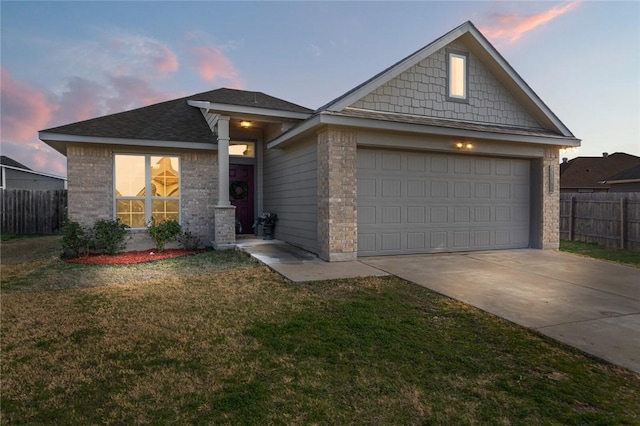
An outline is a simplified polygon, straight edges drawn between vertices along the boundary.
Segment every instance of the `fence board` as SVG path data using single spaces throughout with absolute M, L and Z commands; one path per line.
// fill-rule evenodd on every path
M 67 190 L 22 190 L 2 189 L 0 194 L 1 232 L 5 233 L 26 234 L 54 234 L 63 226 L 66 216 Z
M 602 193 L 578 194 L 564 193 L 560 195 L 560 237 L 564 239 L 592 242 L 605 246 L 640 251 L 640 193 L 634 192 L 632 193 Z

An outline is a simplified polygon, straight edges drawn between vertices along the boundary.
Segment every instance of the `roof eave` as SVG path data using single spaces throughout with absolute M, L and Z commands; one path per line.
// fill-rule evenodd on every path
M 268 149 L 282 147 L 294 142 L 320 125 L 331 125 L 379 130 L 404 132 L 463 138 L 481 139 L 499 141 L 571 147 L 580 146 L 580 140 L 574 137 L 560 136 L 556 137 L 546 136 L 524 135 L 443 127 L 420 124 L 405 123 L 364 118 L 339 116 L 328 112 L 316 114 L 314 117 L 268 143 Z
M 190 142 L 163 140 L 138 139 L 88 136 L 82 136 L 56 133 L 41 131 L 38 137 L 44 142 L 66 156 L 66 145 L 69 143 L 83 143 L 107 145 L 134 146 L 161 148 L 209 150 L 217 150 L 217 144 L 200 142 Z
M 193 107 L 198 108 L 202 110 L 231 115 L 242 115 L 261 116 L 273 118 L 277 118 L 287 120 L 303 120 L 308 118 L 312 114 L 308 113 L 305 113 L 256 107 L 235 105 L 219 103 L 215 103 L 206 101 L 198 101 L 188 100 L 188 104 Z

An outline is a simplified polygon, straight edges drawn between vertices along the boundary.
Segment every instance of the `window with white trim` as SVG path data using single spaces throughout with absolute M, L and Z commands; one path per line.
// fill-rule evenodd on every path
M 448 70 L 447 75 L 447 93 L 449 100 L 458 101 L 466 101 L 468 97 L 468 63 L 467 53 L 451 51 L 447 53 L 447 66 Z
M 115 217 L 132 228 L 144 228 L 153 218 L 157 223 L 169 219 L 180 220 L 180 164 L 179 157 L 146 155 L 132 155 L 116 154 L 114 164 L 114 173 Z

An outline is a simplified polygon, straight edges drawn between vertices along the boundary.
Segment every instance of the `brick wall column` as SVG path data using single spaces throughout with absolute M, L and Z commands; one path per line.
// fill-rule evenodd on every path
M 542 171 L 542 184 L 543 188 L 542 199 L 542 249 L 559 249 L 559 233 L 560 195 L 559 180 L 560 176 L 559 163 L 559 148 L 545 148 Z
M 317 135 L 318 151 L 318 241 L 320 258 L 330 261 L 349 261 L 357 259 L 357 212 L 356 199 L 357 193 L 356 170 L 356 145 L 357 137 L 356 132 L 331 128 L 326 128 L 319 131 Z
M 69 144 L 67 149 L 68 199 L 68 215 L 70 219 L 91 227 L 98 219 L 113 219 L 113 156 L 111 150 L 105 147 Z

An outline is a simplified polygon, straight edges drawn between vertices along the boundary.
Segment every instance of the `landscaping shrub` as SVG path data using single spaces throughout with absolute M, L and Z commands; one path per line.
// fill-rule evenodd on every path
M 88 254 L 89 245 L 91 240 L 91 230 L 74 221 L 67 221 L 63 227 L 62 232 L 62 258 L 74 258 Z
M 129 226 L 125 224 L 121 223 L 119 219 L 112 220 L 102 219 L 96 222 L 93 229 L 96 247 L 108 254 L 113 255 L 124 249 L 126 245 L 125 240 Z
M 146 228 L 149 234 L 156 244 L 156 249 L 160 252 L 164 251 L 166 243 L 175 239 L 181 233 L 181 227 L 177 220 L 172 219 L 163 221 L 158 224 L 153 218 Z
M 189 250 L 198 250 L 203 242 L 188 229 L 186 229 L 178 235 L 177 239 L 179 243 L 184 249 Z

